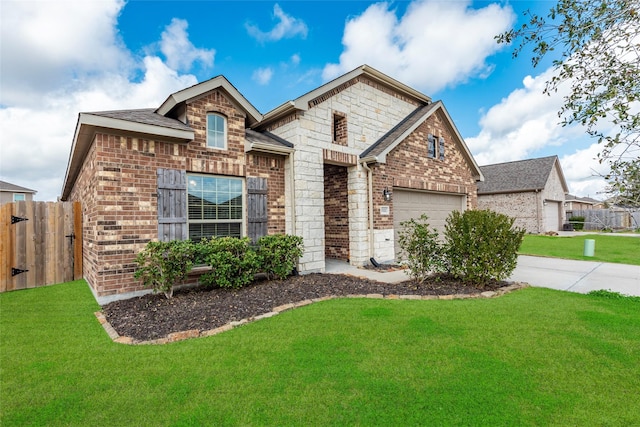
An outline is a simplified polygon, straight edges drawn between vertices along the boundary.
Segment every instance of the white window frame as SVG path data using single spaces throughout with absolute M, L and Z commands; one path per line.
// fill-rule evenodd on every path
M 227 117 L 222 114 L 214 112 L 209 112 L 206 116 L 206 142 L 207 148 L 226 150 L 227 148 L 227 139 L 228 131 L 227 133 L 228 122 Z M 215 118 L 213 117 L 222 119 L 223 125 L 223 129 L 210 129 L 210 118 Z M 223 141 L 222 146 L 213 143 L 219 140 L 215 137 L 215 141 L 210 137 L 211 131 L 217 135 L 222 135 L 222 139 Z
M 21 201 L 26 201 L 26 194 L 22 193 L 13 193 L 13 200 L 14 202 Z M 21 197 L 18 197 L 19 196 Z
M 239 224 L 240 228 L 240 235 L 235 237 L 244 237 L 246 234 L 245 228 L 246 216 L 246 186 L 245 179 L 241 177 L 234 177 L 215 175 L 197 174 L 187 173 L 187 219 L 188 235 L 190 239 L 192 238 L 191 229 L 191 224 Z M 195 193 L 192 189 L 197 186 L 197 180 L 204 180 L 202 179 L 223 180 L 231 182 L 239 183 L 240 187 L 241 207 L 240 205 L 241 218 L 204 218 L 204 212 L 199 219 L 192 219 L 192 212 L 190 212 L 191 207 L 197 205 L 191 204 L 189 196 Z M 217 196 L 217 191 L 214 193 L 208 192 L 210 197 Z M 204 191 L 201 191 L 200 194 L 204 201 Z M 205 237 L 214 237 L 212 236 L 202 236 Z M 232 194 L 230 190 L 229 195 Z M 232 198 L 227 200 L 234 200 Z

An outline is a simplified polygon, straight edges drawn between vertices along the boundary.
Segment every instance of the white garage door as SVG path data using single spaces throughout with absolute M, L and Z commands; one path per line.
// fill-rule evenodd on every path
M 456 210 L 461 211 L 465 210 L 466 202 L 465 196 L 448 194 L 413 191 L 394 189 L 393 196 L 394 234 L 396 258 L 399 253 L 399 233 L 402 229 L 400 223 L 413 218 L 418 218 L 424 213 L 429 217 L 428 221 L 430 228 L 436 228 L 441 235 L 443 234 L 446 220 L 451 211 Z
M 560 228 L 560 220 L 559 213 L 560 203 L 558 202 L 546 201 L 544 208 L 545 215 L 544 228 L 543 232 L 550 231 L 558 231 Z

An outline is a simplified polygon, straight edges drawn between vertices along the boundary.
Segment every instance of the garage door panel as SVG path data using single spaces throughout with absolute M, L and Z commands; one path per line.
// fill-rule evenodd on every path
M 465 197 L 462 195 L 457 195 L 425 192 L 394 189 L 393 196 L 394 234 L 395 240 L 396 258 L 399 254 L 399 232 L 403 229 L 399 224 L 412 218 L 417 219 L 423 214 L 427 215 L 430 228 L 434 228 L 442 235 L 444 232 L 446 220 L 452 210 L 464 211 L 465 205 Z
M 560 208 L 560 203 L 558 202 L 547 201 L 544 207 L 545 216 L 545 220 L 544 231 L 558 231 L 560 228 L 559 212 Z

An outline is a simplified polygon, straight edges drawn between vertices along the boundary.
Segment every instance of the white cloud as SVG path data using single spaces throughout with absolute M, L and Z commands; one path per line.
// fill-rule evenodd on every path
M 252 76 L 252 79 L 261 85 L 265 85 L 268 84 L 271 79 L 273 75 L 273 71 L 272 68 L 268 67 L 266 68 L 259 68 L 255 70 Z
M 328 64 L 323 71 L 323 79 L 330 80 L 363 64 L 370 65 L 410 85 L 429 93 L 437 91 L 447 86 L 464 81 L 471 76 L 487 76 L 494 66 L 486 63 L 486 58 L 501 48 L 494 40 L 495 34 L 508 30 L 516 19 L 511 7 L 492 4 L 480 9 L 471 9 L 469 1 L 446 2 L 433 0 L 416 0 L 408 6 L 405 14 L 399 19 L 388 3 L 377 3 L 372 5 L 361 15 L 351 19 L 346 23 L 343 38 L 344 49 L 338 64 Z
M 560 161 L 571 192 L 579 196 L 589 194 L 593 197 L 605 187 L 606 183 L 598 174 L 602 175 L 606 173 L 607 167 L 597 162 L 596 157 L 602 147 L 592 141 L 580 126 L 562 127 L 557 113 L 562 103 L 562 98 L 569 89 L 569 82 L 562 85 L 557 92 L 550 96 L 543 93 L 545 82 L 554 75 L 550 69 L 535 77 L 527 76 L 523 81 L 523 86 L 515 90 L 499 103 L 491 107 L 480 119 L 481 130 L 477 136 L 464 138 L 479 165 L 491 164 L 550 155 L 557 151 L 566 152 L 569 146 L 585 146 L 589 148 L 576 150 L 573 154 L 560 157 Z
M 253 37 L 260 42 L 263 43 L 267 41 L 277 41 L 286 38 L 292 38 L 296 36 L 306 38 L 308 32 L 308 28 L 304 21 L 286 14 L 278 4 L 274 4 L 274 18 L 280 21 L 269 31 L 262 31 L 255 25 L 247 23 L 245 26 L 249 35 Z
M 187 31 L 188 25 L 187 21 L 174 18 L 171 22 L 165 29 L 161 36 L 160 49 L 165 56 L 167 65 L 173 69 L 182 71 L 189 70 L 195 61 L 201 61 L 205 66 L 212 67 L 214 62 L 215 50 L 201 49 L 196 48 L 189 40 Z
M 3 0 L 0 22 L 0 55 L 2 59 L 2 78 L 0 84 L 1 104 L 5 106 L 17 103 L 38 105 L 42 92 L 63 86 L 71 87 L 96 70 L 113 71 L 130 69 L 133 61 L 128 51 L 124 49 L 116 28 L 117 18 L 124 4 L 123 0 L 65 2 L 63 7 L 59 2 L 9 1 Z
M 8 2 L 2 1 L 2 104 L 0 111 L 0 179 L 37 190 L 36 200 L 55 200 L 60 194 L 74 132 L 79 112 L 132 108 L 157 107 L 171 93 L 197 83 L 195 76 L 180 73 L 152 53 L 136 62 L 132 55 L 117 38 L 116 19 L 124 3 L 120 1 L 68 2 L 63 9 L 56 2 Z M 181 41 L 190 47 L 191 61 L 204 59 L 193 52 L 207 52 L 196 48 L 185 38 Z M 173 22 L 167 28 L 186 29 L 186 24 Z M 184 67 L 187 63 L 171 62 L 175 67 Z M 176 40 L 180 40 L 181 31 L 173 31 Z M 23 55 L 32 51 L 34 55 Z

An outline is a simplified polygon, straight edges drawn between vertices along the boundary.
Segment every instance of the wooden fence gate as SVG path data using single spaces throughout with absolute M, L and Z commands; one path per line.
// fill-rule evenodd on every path
M 21 201 L 0 205 L 0 292 L 44 286 L 82 278 L 82 215 L 80 202 L 37 202 Z

